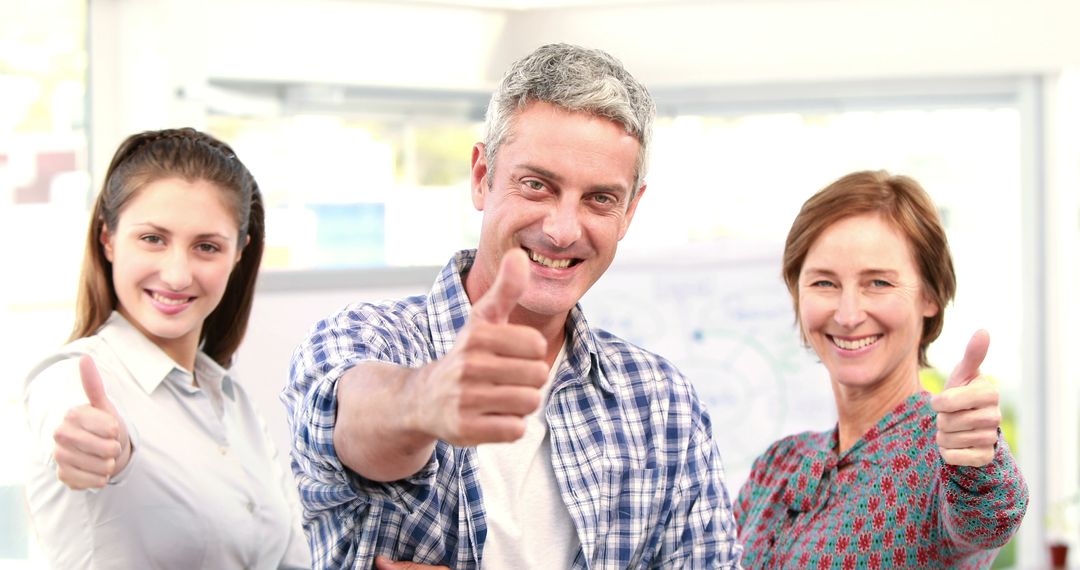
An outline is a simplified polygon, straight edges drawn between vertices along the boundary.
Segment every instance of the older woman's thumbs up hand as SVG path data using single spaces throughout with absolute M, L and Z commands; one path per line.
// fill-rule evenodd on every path
M 991 381 L 980 375 L 979 369 L 986 355 L 989 344 L 989 334 L 984 330 L 978 330 L 969 342 L 963 359 L 950 376 L 942 392 L 932 397 L 931 406 L 937 414 L 937 442 L 942 458 L 947 464 L 965 466 L 982 467 L 993 460 L 998 439 L 1001 420 L 998 389 Z

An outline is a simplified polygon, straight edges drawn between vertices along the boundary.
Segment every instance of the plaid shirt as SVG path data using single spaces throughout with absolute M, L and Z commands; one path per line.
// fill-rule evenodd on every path
M 691 385 L 669 362 L 602 331 L 590 329 L 578 306 L 567 317 L 567 356 L 554 379 L 546 409 L 552 445 L 552 461 L 563 499 L 576 526 L 581 545 L 573 568 L 738 568 L 741 553 L 718 451 L 712 439 L 710 421 Z M 333 446 L 337 379 L 356 362 L 378 360 L 416 368 L 448 354 L 471 309 L 460 277 L 473 263 L 475 251 L 460 251 L 442 271 L 429 295 L 380 304 L 355 304 L 318 323 L 293 356 L 290 383 L 282 393 L 293 435 L 292 466 L 297 479 L 315 568 L 371 568 L 376 555 L 461 569 L 479 567 L 486 531 L 482 490 L 479 486 L 475 448 L 457 448 L 439 440 L 427 465 L 409 479 L 384 484 L 367 480 L 342 465 Z

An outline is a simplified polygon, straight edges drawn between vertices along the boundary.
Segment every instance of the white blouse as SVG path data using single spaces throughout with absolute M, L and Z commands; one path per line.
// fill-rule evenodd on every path
M 69 344 L 35 368 L 25 382 L 25 406 L 36 447 L 26 488 L 34 527 L 50 565 L 57 568 L 249 568 L 254 569 L 311 568 L 302 529 L 295 485 L 277 463 L 275 450 L 262 421 L 244 390 L 213 360 L 200 351 L 194 368 L 199 387 L 194 386 L 192 374 L 178 365 L 118 313 L 114 313 L 96 335 Z M 95 360 L 108 396 L 126 422 L 134 446 L 131 461 L 103 490 L 73 491 L 57 479 L 52 436 L 70 407 L 87 403 L 78 372 L 78 356 L 89 353 Z

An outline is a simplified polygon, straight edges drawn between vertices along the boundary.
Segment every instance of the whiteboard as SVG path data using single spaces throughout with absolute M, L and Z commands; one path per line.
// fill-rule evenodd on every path
M 800 431 L 830 429 L 836 422 L 835 406 L 827 374 L 812 352 L 802 345 L 794 322 L 792 302 L 780 276 L 780 248 L 745 244 L 709 245 L 706 250 L 685 248 L 618 259 L 581 300 L 584 313 L 591 326 L 602 328 L 628 341 L 667 358 L 693 383 L 712 419 L 713 433 L 723 459 L 729 491 L 734 495 L 748 476 L 753 460 L 775 440 Z
M 691 380 L 710 414 L 713 430 L 724 464 L 729 491 L 734 495 L 746 478 L 753 460 L 774 440 L 799 431 L 828 429 L 835 424 L 835 406 L 825 370 L 801 343 L 794 325 L 792 304 L 780 277 L 780 246 L 739 243 L 711 244 L 697 248 L 684 246 L 671 250 L 617 255 L 614 263 L 581 300 L 588 323 L 669 359 Z M 263 413 L 286 470 L 291 442 L 278 394 L 285 383 L 291 354 L 312 324 L 350 302 L 383 300 L 428 292 L 439 268 L 425 268 L 406 284 L 380 285 L 360 274 L 348 279 L 357 286 L 315 290 L 262 290 L 256 297 L 248 332 L 237 358 L 236 373 Z

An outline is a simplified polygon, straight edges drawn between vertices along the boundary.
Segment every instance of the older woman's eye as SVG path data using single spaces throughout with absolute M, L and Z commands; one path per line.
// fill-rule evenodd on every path
M 880 279 L 876 279 L 871 282 L 873 287 L 891 287 L 892 283 L 885 280 Z
M 835 285 L 831 281 L 825 280 L 816 280 L 809 285 L 812 287 L 820 287 L 824 288 L 828 287 L 832 287 Z

